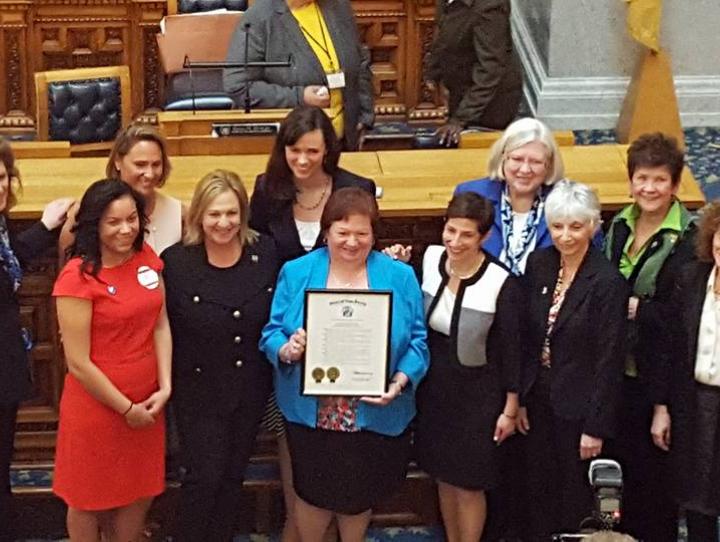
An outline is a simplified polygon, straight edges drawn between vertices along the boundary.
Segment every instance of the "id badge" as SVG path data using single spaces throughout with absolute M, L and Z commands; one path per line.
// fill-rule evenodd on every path
M 340 89 L 345 87 L 345 77 L 344 72 L 340 71 L 339 72 L 331 73 L 326 74 L 329 89 Z

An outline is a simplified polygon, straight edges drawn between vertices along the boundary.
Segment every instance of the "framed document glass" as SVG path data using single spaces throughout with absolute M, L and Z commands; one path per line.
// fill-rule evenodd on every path
M 392 305 L 392 291 L 382 290 L 307 289 L 305 295 L 304 329 L 308 333 L 302 375 L 302 395 L 327 396 L 380 396 L 387 391 L 390 356 L 390 340 Z

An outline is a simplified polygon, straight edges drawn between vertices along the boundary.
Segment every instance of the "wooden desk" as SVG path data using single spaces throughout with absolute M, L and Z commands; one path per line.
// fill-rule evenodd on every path
M 342 167 L 359 174 L 374 179 L 385 193 L 379 203 L 382 217 L 401 217 L 442 216 L 456 184 L 463 181 L 482 177 L 489 153 L 489 149 L 452 149 L 454 150 L 394 151 L 343 153 L 341 160 Z M 18 161 L 25 188 L 19 204 L 11 211 L 14 218 L 31 218 L 39 216 L 45 203 L 57 197 L 66 196 L 80 197 L 90 183 L 102 177 L 106 161 L 104 158 L 73 158 L 69 159 L 22 159 Z M 605 211 L 615 210 L 630 202 L 625 159 L 626 146 L 616 145 L 563 147 L 562 151 L 567 177 L 588 183 L 597 190 Z M 266 170 L 267 154 L 235 156 L 179 156 L 172 159 L 173 171 L 164 190 L 169 194 L 189 203 L 196 183 L 204 175 L 215 168 L 227 169 L 237 172 L 251 192 L 256 175 Z M 704 202 L 704 198 L 690 170 L 685 168 L 678 196 L 690 208 L 699 208 Z
M 459 148 L 465 149 L 474 148 L 490 148 L 502 135 L 502 131 L 484 132 L 477 132 L 464 132 L 460 134 Z M 564 131 L 554 131 L 553 135 L 558 146 L 563 147 L 575 145 L 575 138 L 574 133 L 569 129 Z
M 70 158 L 71 154 L 70 142 L 66 141 L 13 141 L 11 144 L 14 155 L 16 159 L 33 158 Z
M 213 124 L 224 123 L 280 123 L 290 111 L 289 109 L 276 109 L 272 110 L 255 110 L 246 115 L 242 110 L 196 111 L 177 111 L 161 112 L 157 115 L 159 130 L 167 137 L 169 155 L 180 156 L 246 154 L 261 154 L 270 152 L 275 140 L 275 135 L 265 136 L 259 135 L 216 137 L 212 135 Z
M 385 188 L 385 194 L 379 205 L 385 216 L 442 215 L 456 185 L 462 181 L 483 177 L 490 149 L 448 149 L 442 150 L 410 151 L 381 151 L 376 153 L 383 173 L 376 181 Z M 626 146 L 620 145 L 562 147 L 562 153 L 567 178 L 589 183 L 598 193 L 604 211 L 614 211 L 630 202 L 626 165 Z M 690 170 L 685 167 L 677 196 L 690 208 L 694 209 L 704 205 L 704 197 Z

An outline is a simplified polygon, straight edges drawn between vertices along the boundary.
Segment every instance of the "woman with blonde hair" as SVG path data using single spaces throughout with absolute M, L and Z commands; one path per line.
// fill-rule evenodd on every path
M 118 134 L 108 159 L 105 172 L 106 178 L 122 180 L 144 197 L 148 222 L 144 239 L 157 254 L 181 239 L 184 210 L 179 200 L 163 194 L 157 190 L 163 187 L 171 171 L 166 142 L 162 135 L 152 126 L 134 123 Z M 59 244 L 62 257 L 66 248 L 74 241 L 74 235 L 71 230 L 75 222 L 75 208 L 70 213 L 70 217 L 62 231 Z
M 278 265 L 273 240 L 250 229 L 247 192 L 236 173 L 216 169 L 203 177 L 196 186 L 187 217 L 187 228 L 182 243 L 175 244 L 163 253 L 169 315 L 174 345 L 173 400 L 179 431 L 181 464 L 185 468 L 174 535 L 176 541 L 230 541 L 234 533 L 244 474 L 253 447 L 258 426 L 272 386 L 272 369 L 258 349 L 261 330 L 268 319 Z

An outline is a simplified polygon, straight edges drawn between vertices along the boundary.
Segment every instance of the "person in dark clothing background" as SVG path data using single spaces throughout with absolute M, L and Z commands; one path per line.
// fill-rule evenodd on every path
M 461 131 L 470 126 L 502 130 L 517 116 L 522 90 L 522 69 L 512 43 L 510 21 L 510 0 L 438 0 L 436 18 L 438 27 L 435 39 L 425 65 L 425 79 L 431 82 L 444 84 L 449 92 L 449 121 L 438 130 L 441 144 L 449 145 L 457 142 Z

